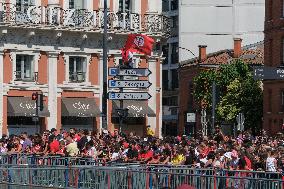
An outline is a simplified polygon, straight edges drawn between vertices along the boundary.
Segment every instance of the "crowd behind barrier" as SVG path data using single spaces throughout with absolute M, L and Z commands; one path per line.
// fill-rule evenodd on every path
M 0 166 L 11 165 L 9 166 L 23 165 L 44 166 L 86 166 L 84 165 L 121 167 L 123 165 L 129 168 L 138 167 L 140 172 L 142 167 L 157 167 L 156 174 L 160 174 L 160 168 L 170 166 L 184 166 L 188 168 L 236 171 L 259 171 L 271 177 L 265 179 L 275 179 L 280 182 L 284 174 L 284 137 L 282 133 L 272 136 L 267 136 L 264 130 L 260 136 L 253 136 L 249 131 L 243 132 L 238 132 L 237 137 L 229 136 L 225 136 L 217 126 L 216 131 L 212 136 L 206 136 L 198 135 L 195 137 L 183 136 L 158 138 L 154 137 L 150 128 L 147 129 L 147 135 L 143 137 L 136 136 L 133 132 L 127 135 L 120 133 L 116 130 L 112 133 L 106 130 L 101 133 L 72 129 L 68 131 L 55 129 L 47 130 L 42 134 L 29 135 L 25 132 L 18 136 L 12 135 L 9 136 L 3 135 L 0 141 Z M 226 176 L 235 177 L 231 174 Z M 222 174 L 218 172 L 217 177 Z

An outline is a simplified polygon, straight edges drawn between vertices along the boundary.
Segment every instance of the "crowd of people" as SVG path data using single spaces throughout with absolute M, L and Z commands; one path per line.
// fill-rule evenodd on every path
M 145 164 L 187 165 L 198 168 L 216 168 L 234 170 L 252 170 L 284 173 L 284 135 L 280 133 L 274 136 L 268 136 L 264 133 L 260 136 L 254 136 L 247 132 L 238 132 L 237 137 L 225 136 L 218 127 L 215 134 L 209 137 L 200 135 L 195 137 L 184 136 L 170 137 L 164 137 L 163 139 L 155 138 L 151 133 L 144 137 L 137 136 L 133 133 L 125 134 L 119 133 L 117 129 L 112 133 L 105 130 L 101 133 L 93 132 L 86 130 L 77 130 L 73 128 L 68 131 L 64 130 L 53 129 L 47 130 L 42 134 L 29 135 L 24 132 L 19 136 L 13 135 L 8 136 L 4 135 L 0 141 L 0 154 L 11 154 L 20 153 L 43 156 L 52 155 L 78 157 L 86 157 L 96 159 L 103 159 L 106 161 L 129 162 L 139 162 Z

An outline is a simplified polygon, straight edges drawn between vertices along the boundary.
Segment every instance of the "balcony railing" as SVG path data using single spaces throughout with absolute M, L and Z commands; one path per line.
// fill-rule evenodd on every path
M 15 4 L 7 3 L 0 3 L 0 24 L 22 25 L 34 27 L 38 25 L 39 26 L 44 27 L 51 26 L 51 28 L 57 27 L 58 28 L 72 28 L 92 31 L 101 30 L 103 27 L 104 22 L 103 11 L 91 11 L 84 9 L 63 9 L 59 7 L 28 6 L 21 9 L 25 11 L 17 11 L 17 7 Z M 142 32 L 147 33 L 158 33 L 164 35 L 170 34 L 169 18 L 163 15 L 159 14 L 142 14 L 144 15 L 133 13 L 130 14 L 126 13 L 120 13 L 108 12 L 107 21 L 107 25 L 109 30 L 129 32 L 130 31 Z
M 32 73 L 28 78 L 25 74 L 24 72 L 22 75 L 22 71 L 15 71 L 15 81 L 23 81 L 30 82 L 35 81 L 35 80 L 37 77 L 37 73 L 34 73 L 34 76 Z
M 86 73 L 84 72 L 70 72 L 69 74 L 69 78 L 70 82 L 73 82 L 78 83 L 83 82 L 85 81 L 85 77 Z

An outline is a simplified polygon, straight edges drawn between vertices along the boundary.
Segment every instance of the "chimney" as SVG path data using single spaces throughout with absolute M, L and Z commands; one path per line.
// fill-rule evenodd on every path
M 234 50 L 233 54 L 234 52 L 233 57 L 235 58 L 239 58 L 242 53 L 242 39 L 240 38 L 234 38 Z
M 200 45 L 198 46 L 199 48 L 199 62 L 201 62 L 205 60 L 206 60 L 207 56 L 206 51 L 206 47 L 208 46 L 204 45 Z

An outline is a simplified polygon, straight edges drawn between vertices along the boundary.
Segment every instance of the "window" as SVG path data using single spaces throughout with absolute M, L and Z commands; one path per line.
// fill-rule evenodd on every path
M 35 5 L 34 0 L 16 0 L 16 11 L 25 12 L 27 12 L 28 7 L 32 5 Z
M 16 55 L 16 71 L 15 76 L 16 74 L 16 80 L 21 81 L 19 80 L 26 81 L 34 81 L 34 66 L 33 62 L 34 56 L 30 55 Z
M 130 5 L 130 0 L 119 0 L 119 12 L 130 12 L 130 7 L 131 3 Z
M 163 70 L 162 73 L 162 86 L 163 90 L 168 90 L 168 70 Z
M 171 0 L 171 2 L 170 7 L 171 5 L 171 10 L 177 10 L 178 8 L 178 0 Z
M 74 0 L 69 0 L 69 9 L 74 9 L 75 7 L 75 5 Z
M 171 51 L 172 49 L 171 54 L 171 64 L 177 64 L 179 61 L 179 56 L 178 55 L 179 49 L 178 45 L 180 44 L 176 43 L 172 43 L 172 47 Z
M 162 11 L 165 12 L 169 11 L 169 0 L 162 0 Z
M 72 82 L 83 82 L 85 81 L 86 71 L 86 58 L 84 57 L 69 57 L 69 80 Z
M 188 89 L 189 91 L 188 95 L 189 93 L 188 100 L 188 110 L 189 112 L 193 111 L 193 101 L 194 103 L 193 96 L 193 92 L 194 88 L 193 90 L 193 85 L 192 81 L 189 81 Z
M 177 69 L 173 69 L 175 70 L 171 70 L 172 74 L 172 89 L 175 89 L 179 87 L 179 81 Z
M 69 0 L 69 9 L 83 9 L 83 1 L 81 0 Z

